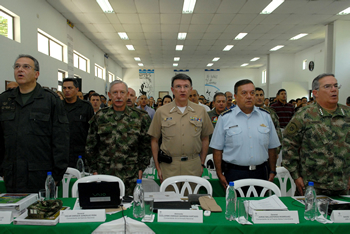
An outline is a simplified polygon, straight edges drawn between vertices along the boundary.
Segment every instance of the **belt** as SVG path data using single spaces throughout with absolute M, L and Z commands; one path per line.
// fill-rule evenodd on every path
M 259 165 L 242 166 L 229 163 L 225 162 L 227 166 L 228 169 L 245 170 L 247 170 L 247 171 L 260 169 L 266 166 L 267 164 L 267 162 L 265 162 Z
M 195 154 L 197 155 L 187 156 L 173 157 L 175 156 L 171 157 L 176 160 L 182 161 L 186 161 L 190 159 L 193 159 L 199 157 L 199 155 Z

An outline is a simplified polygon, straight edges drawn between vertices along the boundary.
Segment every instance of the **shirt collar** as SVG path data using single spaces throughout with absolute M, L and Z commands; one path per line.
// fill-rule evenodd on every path
M 236 116 L 240 113 L 241 113 L 245 115 L 248 115 L 242 111 L 237 104 L 232 110 L 235 116 L 236 114 Z M 253 110 L 250 114 L 251 115 L 256 112 L 257 112 L 258 108 L 257 110 L 257 106 L 256 108 L 254 105 Z

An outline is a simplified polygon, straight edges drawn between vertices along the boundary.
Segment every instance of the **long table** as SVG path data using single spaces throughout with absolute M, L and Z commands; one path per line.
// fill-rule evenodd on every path
M 287 206 L 289 210 L 298 210 L 300 224 L 264 224 L 242 225 L 239 224 L 235 221 L 227 221 L 224 216 L 225 206 L 225 199 L 222 197 L 215 198 L 217 203 L 224 211 L 220 213 L 212 213 L 210 217 L 203 216 L 203 223 L 161 223 L 157 222 L 157 214 L 154 223 L 145 223 L 156 233 L 176 234 L 180 233 L 184 234 L 189 233 L 194 234 L 198 233 L 202 234 L 209 233 L 215 234 L 230 233 L 265 233 L 269 234 L 276 232 L 285 234 L 290 233 L 299 233 L 318 234 L 337 233 L 341 234 L 348 233 L 350 228 L 350 224 L 322 224 L 315 221 L 308 221 L 303 218 L 304 206 L 289 197 L 281 197 L 282 202 Z M 58 233 L 92 233 L 102 222 L 96 223 L 67 223 L 65 224 L 59 223 L 55 226 L 39 226 L 17 225 L 0 225 L 0 234 L 33 233 L 37 234 Z M 62 198 L 64 205 L 74 208 L 75 198 Z M 106 222 L 112 221 L 122 217 L 121 212 L 111 215 L 107 215 Z M 123 212 L 125 215 L 132 218 L 132 210 L 131 208 Z M 350 201 L 350 199 L 344 199 L 343 200 Z M 248 198 L 251 199 L 260 199 L 258 198 Z M 142 219 L 135 219 L 140 221 Z

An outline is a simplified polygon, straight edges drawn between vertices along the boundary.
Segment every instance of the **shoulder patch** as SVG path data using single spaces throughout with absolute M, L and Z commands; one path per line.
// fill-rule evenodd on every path
M 290 135 L 295 135 L 299 130 L 302 126 L 301 125 L 298 121 L 292 119 L 290 123 L 286 126 L 286 128 L 284 132 L 286 132 L 283 134 Z
M 270 111 L 266 109 L 259 107 L 258 109 L 269 114 L 270 114 Z
M 225 111 L 220 114 L 222 116 L 232 111 L 232 109 L 229 109 Z

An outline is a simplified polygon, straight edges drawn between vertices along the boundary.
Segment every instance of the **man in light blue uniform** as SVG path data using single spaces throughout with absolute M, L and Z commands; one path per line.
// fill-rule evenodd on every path
M 280 144 L 278 137 L 271 118 L 268 111 L 254 106 L 255 102 L 255 87 L 251 80 L 240 80 L 235 84 L 234 91 L 234 96 L 237 102 L 237 106 L 222 113 L 219 118 L 217 123 L 209 146 L 214 149 L 213 154 L 216 171 L 222 185 L 226 188 L 229 181 L 233 181 L 241 179 L 252 178 L 268 180 L 273 181 L 276 171 L 276 149 Z

